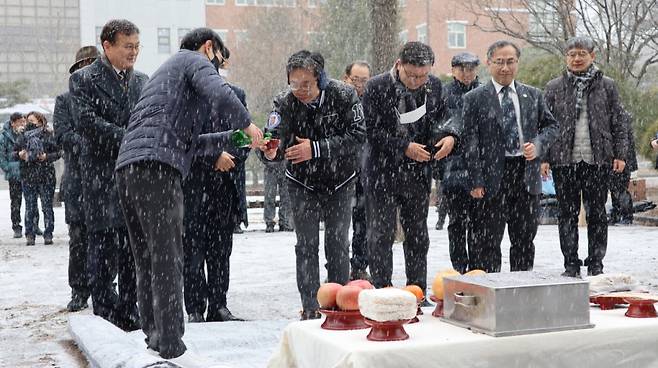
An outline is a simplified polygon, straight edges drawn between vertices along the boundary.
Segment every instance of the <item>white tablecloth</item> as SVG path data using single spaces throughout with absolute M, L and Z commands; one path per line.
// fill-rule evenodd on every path
M 285 328 L 279 347 L 269 362 L 269 368 L 376 367 L 448 367 L 452 368 L 505 367 L 527 368 L 532 367 L 594 367 L 598 368 L 613 367 L 658 367 L 658 318 L 635 319 L 624 316 L 626 308 L 603 311 L 592 307 L 590 318 L 595 327 L 588 329 L 506 337 L 491 337 L 449 324 L 431 316 L 431 309 L 425 309 L 420 323 L 405 325 L 405 329 L 410 336 L 409 340 L 392 342 L 373 342 L 366 339 L 369 330 L 331 331 L 320 329 L 322 320 L 318 320 L 292 323 Z

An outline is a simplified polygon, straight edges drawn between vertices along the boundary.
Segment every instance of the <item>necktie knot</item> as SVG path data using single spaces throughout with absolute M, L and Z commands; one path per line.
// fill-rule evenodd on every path
M 118 74 L 120 80 L 124 80 L 126 76 L 126 72 L 122 70 Z

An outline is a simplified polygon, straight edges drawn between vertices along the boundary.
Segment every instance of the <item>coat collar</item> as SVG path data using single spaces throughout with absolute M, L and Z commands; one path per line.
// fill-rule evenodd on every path
M 127 78 L 127 84 L 120 80 L 115 70 L 104 55 L 92 64 L 93 68 L 93 73 L 92 78 L 96 86 L 106 94 L 111 99 L 120 105 L 128 95 L 130 90 L 133 89 L 137 81 L 132 70 L 127 70 L 126 80 Z

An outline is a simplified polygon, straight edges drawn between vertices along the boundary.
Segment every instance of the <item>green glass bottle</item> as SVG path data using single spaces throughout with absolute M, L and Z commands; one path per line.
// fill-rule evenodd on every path
M 243 130 L 239 129 L 233 132 L 231 136 L 231 142 L 235 147 L 242 148 L 249 147 L 252 142 L 251 137 L 246 134 Z M 262 139 L 267 141 L 271 139 L 273 135 L 269 132 L 265 132 Z

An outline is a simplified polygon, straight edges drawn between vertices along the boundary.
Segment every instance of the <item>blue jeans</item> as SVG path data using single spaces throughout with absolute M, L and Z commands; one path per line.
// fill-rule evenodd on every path
M 44 222 L 45 226 L 44 233 L 44 237 L 51 237 L 54 229 L 54 222 L 53 201 L 55 189 L 55 182 L 37 183 L 22 182 L 22 188 L 26 204 L 25 219 L 24 223 L 26 236 L 35 236 L 35 219 L 38 218 L 38 212 L 37 199 L 40 198 L 44 217 Z

